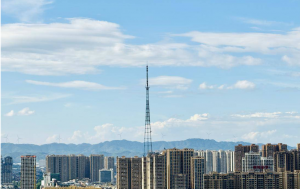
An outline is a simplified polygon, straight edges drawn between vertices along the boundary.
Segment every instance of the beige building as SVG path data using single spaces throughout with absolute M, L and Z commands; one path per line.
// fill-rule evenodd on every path
M 286 189 L 300 189 L 300 170 L 297 170 L 293 172 L 286 172 L 282 173 L 283 175 L 283 188 Z
M 96 182 L 99 181 L 99 170 L 104 169 L 104 155 L 93 154 L 91 155 L 90 156 L 90 178 L 92 182 Z
M 274 145 L 270 143 L 267 144 L 262 146 L 262 157 L 273 157 L 274 152 L 287 151 L 287 144 L 277 143 L 279 144 L 274 144 Z
M 130 189 L 131 187 L 131 158 L 127 158 L 123 156 L 124 157 L 118 158 L 117 156 L 117 188 L 120 189 Z
M 167 155 L 166 156 L 166 188 L 168 189 L 172 189 L 176 187 L 177 185 L 183 185 L 183 183 L 181 184 L 179 183 L 181 182 L 185 182 L 187 188 L 190 188 L 191 180 L 191 158 L 194 154 L 194 150 L 192 149 L 180 149 L 172 148 L 174 149 L 169 149 L 164 151 L 163 154 Z
M 191 189 L 203 189 L 204 187 L 203 175 L 204 175 L 206 171 L 205 168 L 206 162 L 204 157 L 196 156 L 198 157 L 191 157 Z
M 292 172 L 295 170 L 300 170 L 300 151 L 294 150 L 290 150 L 292 151 L 287 151 L 275 152 L 274 155 L 274 171 L 279 172 L 291 171 Z
M 107 169 L 111 169 L 115 170 L 114 165 L 114 157 L 105 157 L 104 162 L 104 168 Z
M 118 158 L 117 156 L 117 188 L 120 189 L 141 189 L 142 187 L 142 177 L 143 173 L 142 172 L 142 158 L 136 156 L 131 158 L 127 158 L 123 156 L 124 157 Z
M 237 145 L 239 146 L 235 146 L 235 151 L 234 156 L 235 164 L 234 162 L 235 168 L 235 172 L 241 172 L 242 170 L 242 158 L 245 157 L 245 153 L 247 153 L 251 151 L 252 152 L 259 152 L 259 146 L 254 144 L 252 144 L 248 146 L 244 146 L 241 144 Z
M 26 156 L 21 156 L 21 185 L 20 183 L 21 189 L 36 189 L 36 156 L 32 155 L 24 155 Z

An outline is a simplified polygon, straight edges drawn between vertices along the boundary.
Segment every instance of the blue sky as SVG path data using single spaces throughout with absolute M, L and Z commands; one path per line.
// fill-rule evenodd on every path
M 63 143 L 97 143 L 109 140 L 121 139 L 143 141 L 143 133 L 145 110 L 145 64 L 149 63 L 151 121 L 153 130 L 153 140 L 183 140 L 189 138 L 208 138 L 220 141 L 238 141 L 284 143 L 295 146 L 300 136 L 300 99 L 300 26 L 299 1 L 150 1 L 111 1 L 21 0 L 2 0 L 2 7 L 2 121 L 2 141 L 16 143 L 18 135 L 21 139 L 20 143 L 44 144 L 58 141 L 59 135 Z

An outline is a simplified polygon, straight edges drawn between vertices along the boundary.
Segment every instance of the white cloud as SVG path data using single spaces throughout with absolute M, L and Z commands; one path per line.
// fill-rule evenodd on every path
M 283 113 L 279 112 L 271 112 L 273 113 L 265 112 L 256 112 L 258 113 L 248 114 L 244 114 L 246 115 L 240 114 L 236 114 L 232 115 L 233 117 L 246 118 L 274 118 L 278 117 Z
M 264 26 L 279 25 L 289 25 L 286 23 L 274 21 L 262 20 L 247 18 L 240 17 L 238 18 L 237 19 L 245 23 L 251 24 L 253 25 Z
M 221 90 L 226 89 L 253 89 L 255 88 L 255 84 L 251 82 L 246 80 L 241 80 L 243 81 L 238 81 L 233 85 L 225 88 L 225 86 L 227 85 L 223 84 L 219 86 L 213 85 L 208 85 L 204 82 L 199 85 L 199 89 L 205 90 L 206 89 L 217 89 Z
M 223 90 L 225 86 L 226 85 L 221 85 L 217 88 L 220 90 Z
M 58 142 L 59 136 L 60 135 L 55 134 L 51 136 L 49 136 L 46 140 L 46 142 L 49 143 Z
M 228 88 L 244 89 L 253 89 L 255 88 L 255 84 L 251 82 L 246 80 L 241 80 L 243 81 L 238 81 L 231 87 Z
M 51 101 L 60 99 L 65 98 L 71 96 L 70 94 L 49 94 L 51 95 L 44 96 L 38 95 L 40 96 L 17 96 L 13 95 L 7 96 L 2 96 L 2 98 L 11 100 L 9 104 L 14 104 L 29 103 L 40 102 Z
M 158 76 L 160 77 L 149 78 L 149 85 L 152 86 L 160 86 L 168 88 L 185 89 L 187 89 L 190 84 L 191 84 L 193 80 L 181 77 L 175 76 Z M 145 80 L 143 80 L 143 85 L 145 82 Z
M 300 119 L 300 116 L 298 112 L 255 112 L 257 113 L 247 114 L 235 114 L 231 115 L 232 117 L 241 118 L 277 118 L 284 119 Z
M 14 115 L 14 110 L 11 110 L 11 111 L 5 114 L 5 116 L 10 117 Z
M 215 87 L 212 85 L 208 85 L 204 82 L 200 84 L 199 87 L 201 89 L 212 89 Z
M 272 135 L 278 131 L 276 130 L 267 130 L 269 131 L 259 132 L 251 132 L 243 135 L 242 138 L 243 139 L 247 141 L 257 141 L 258 139 L 270 137 Z
M 189 120 L 192 121 L 207 120 L 208 118 L 208 114 L 206 113 L 202 114 L 196 114 L 192 116 L 191 116 Z
M 71 103 L 67 103 L 63 105 L 65 106 L 64 107 L 68 108 L 73 106 L 75 104 Z
M 38 75 L 86 74 L 99 72 L 99 66 L 144 66 L 147 59 L 150 66 L 193 66 L 229 68 L 234 66 L 245 65 L 257 65 L 262 63 L 260 59 L 249 55 L 245 56 L 241 56 L 231 55 L 230 52 L 245 51 L 237 47 L 228 47 L 226 49 L 218 47 L 218 43 L 212 41 L 205 42 L 200 45 L 190 45 L 183 43 L 168 43 L 164 42 L 148 44 L 134 45 L 125 41 L 135 37 L 123 34 L 118 24 L 102 21 L 88 19 L 74 18 L 65 23 L 35 24 L 6 24 L 2 26 L 2 70 L 7 71 Z M 181 36 L 191 36 L 200 34 L 209 37 L 211 41 L 216 34 L 212 33 L 188 33 Z M 224 39 L 229 34 L 222 34 L 221 41 L 230 46 Z M 242 39 L 239 34 L 231 33 L 232 37 L 237 37 Z M 259 34 L 262 38 L 269 35 L 263 33 Z M 269 40 L 274 41 L 273 37 L 271 39 L 267 37 Z
M 109 90 L 120 89 L 124 89 L 124 87 L 110 87 L 106 86 L 96 83 L 92 82 L 80 81 L 74 81 L 58 83 L 45 82 L 29 80 L 26 80 L 26 82 L 32 84 L 36 85 L 51 86 L 65 88 L 73 88 L 85 90 Z
M 84 135 L 80 130 L 77 130 L 76 132 L 75 130 L 71 138 L 67 139 L 72 142 L 76 142 L 77 140 L 77 142 L 83 139 Z
M 21 110 L 17 113 L 20 115 L 31 115 L 35 113 L 35 111 L 33 111 L 28 108 L 25 108 Z
M 2 0 L 2 10 L 4 14 L 7 14 L 17 18 L 21 21 L 23 22 L 40 21 L 39 17 L 43 12 L 45 8 L 45 6 L 52 3 L 54 1 L 50 0 Z
M 210 114 L 205 113 L 201 114 L 195 114 L 186 119 L 170 118 L 163 121 L 151 122 L 152 132 L 152 137 L 153 141 L 165 140 L 170 141 L 175 140 L 184 140 L 190 138 L 201 138 L 208 139 L 206 138 L 214 139 L 218 141 L 238 141 L 259 142 L 263 143 L 270 142 L 274 143 L 279 141 L 284 142 L 287 137 L 282 135 L 291 135 L 300 132 L 298 125 L 300 124 L 300 119 L 290 119 L 284 115 L 276 117 L 276 113 L 272 113 L 269 116 L 268 112 L 264 112 L 264 114 L 255 119 L 238 119 L 232 116 L 226 117 L 215 117 Z M 76 143 L 88 142 L 91 143 L 97 143 L 105 141 L 124 139 L 134 141 L 143 141 L 144 130 L 144 126 L 130 126 L 126 127 L 113 125 L 113 124 L 108 123 L 94 127 L 94 132 L 83 134 L 83 131 L 77 131 L 73 133 L 69 140 L 70 141 Z M 290 144 L 298 142 L 295 139 L 291 137 Z M 210 136 L 206 135 L 211 132 Z M 290 129 L 286 129 L 287 125 Z M 164 138 L 161 137 L 163 133 Z
M 261 33 L 208 33 L 195 31 L 177 35 L 175 36 L 190 37 L 192 41 L 200 43 L 202 47 L 209 48 L 211 52 L 220 53 L 259 53 L 265 55 L 280 55 L 285 62 L 292 65 L 300 65 L 300 55 L 300 28 L 295 28 L 295 29 L 285 34 Z M 258 64 L 259 62 L 250 60 L 253 58 L 248 58 L 250 59 L 243 64 L 248 65 Z

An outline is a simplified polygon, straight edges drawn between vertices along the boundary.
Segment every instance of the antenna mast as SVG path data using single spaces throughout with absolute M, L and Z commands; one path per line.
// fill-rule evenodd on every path
M 144 156 L 147 156 L 147 154 L 152 152 L 152 142 L 151 133 L 150 116 L 149 98 L 149 87 L 150 89 L 148 82 L 148 64 L 146 67 L 146 100 L 146 107 L 145 124 L 144 142 Z

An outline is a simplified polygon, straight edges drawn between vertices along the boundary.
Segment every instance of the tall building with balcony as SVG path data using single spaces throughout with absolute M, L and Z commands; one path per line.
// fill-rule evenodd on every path
M 200 156 L 196 156 L 198 157 L 192 157 L 191 160 L 191 189 L 202 189 L 204 188 L 204 184 L 203 177 L 206 171 L 205 169 L 206 161 L 205 163 L 205 158 Z
M 65 155 L 49 155 L 47 156 L 46 157 L 46 172 L 55 173 L 59 173 L 59 175 L 60 181 L 65 182 L 69 180 L 70 179 L 69 174 L 70 173 L 69 168 L 69 156 Z
M 99 181 L 99 170 L 104 169 L 104 155 L 93 154 L 91 155 L 90 156 L 90 178 L 92 182 L 96 182 Z
M 1 184 L 7 184 L 12 183 L 12 172 L 13 158 L 9 156 L 8 156 L 3 159 L 2 158 L 1 156 Z
M 237 172 L 241 172 L 242 170 L 242 159 L 245 155 L 245 153 L 247 153 L 251 151 L 252 152 L 257 152 L 258 154 L 259 150 L 259 146 L 254 144 L 249 145 L 245 146 L 244 146 L 241 144 L 237 145 L 239 146 L 235 146 L 234 158 L 235 160 L 235 171 Z
M 25 156 L 21 156 L 21 181 L 20 179 L 21 185 L 20 183 L 21 189 L 36 189 L 36 156 L 32 155 L 23 155 Z
M 259 153 L 255 152 L 248 152 L 250 153 L 245 153 L 245 155 L 246 156 L 242 157 L 242 172 L 259 171 L 261 170 L 254 170 L 254 165 L 255 167 L 257 166 L 261 166 L 261 157 Z
M 234 162 L 235 164 L 234 157 L 234 151 L 228 150 L 224 153 L 226 153 L 226 158 L 227 164 L 226 162 L 227 166 L 227 173 L 234 172 Z
M 277 143 L 279 144 L 273 144 L 269 143 L 262 146 L 262 156 L 265 157 L 273 157 L 274 152 L 285 151 L 289 150 L 287 148 L 287 144 Z
M 142 164 L 142 158 L 136 156 L 131 158 L 127 158 L 123 156 L 124 157 L 118 158 L 117 156 L 117 188 L 120 189 L 141 189 L 142 187 L 142 179 L 143 175 Z
M 165 187 L 165 174 L 166 166 L 165 155 L 157 153 L 149 153 L 147 156 L 142 158 L 142 165 L 143 163 L 142 170 L 143 174 L 142 179 L 142 188 L 147 189 L 153 189 L 151 188 L 160 189 L 164 189 Z
M 290 151 L 285 151 L 275 152 L 274 155 L 274 171 L 279 172 L 283 172 L 288 171 L 292 172 L 295 170 L 300 170 L 300 151 L 296 150 L 292 150 Z

